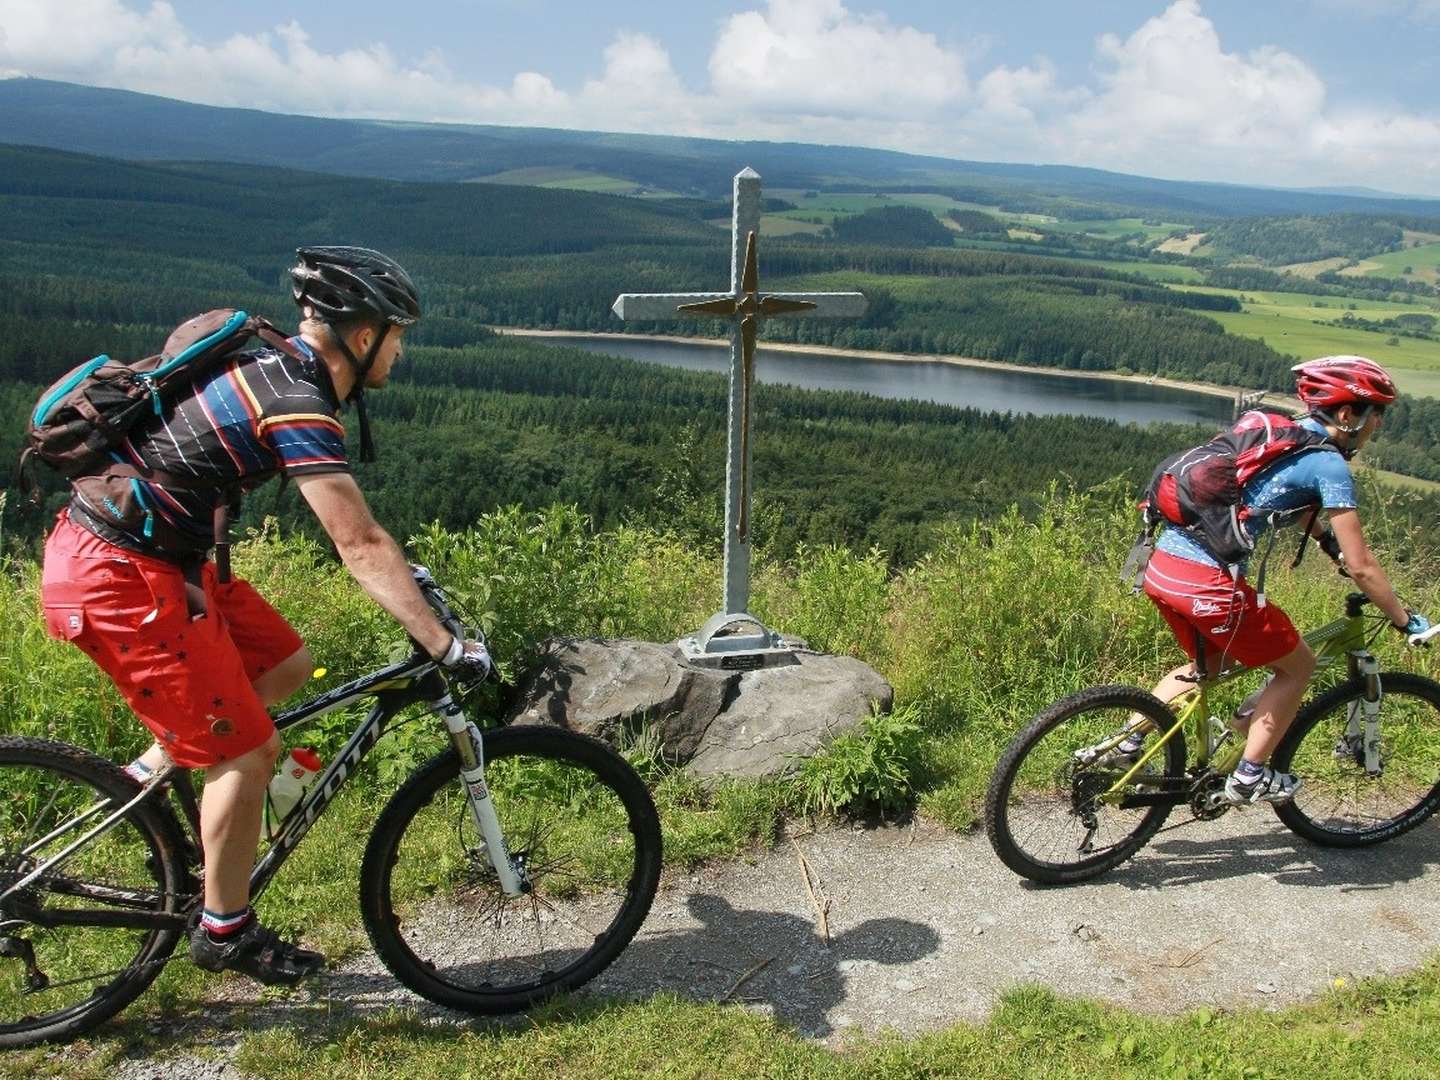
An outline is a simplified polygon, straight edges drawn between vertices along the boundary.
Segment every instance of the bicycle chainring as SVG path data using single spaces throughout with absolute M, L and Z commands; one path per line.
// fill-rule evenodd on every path
M 1232 807 L 1224 798 L 1225 775 L 1207 769 L 1191 784 L 1189 804 L 1195 818 L 1201 820 L 1214 820 L 1224 815 Z

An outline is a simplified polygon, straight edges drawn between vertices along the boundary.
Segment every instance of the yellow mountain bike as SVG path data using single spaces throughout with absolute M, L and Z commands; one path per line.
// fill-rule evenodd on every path
M 1132 857 L 1160 828 L 1174 807 L 1187 806 L 1195 820 L 1214 820 L 1231 809 L 1223 794 L 1224 781 L 1240 760 L 1244 742 L 1210 711 L 1210 690 L 1256 669 L 1237 666 L 1198 678 L 1195 687 L 1167 706 L 1144 689 L 1121 685 L 1095 686 L 1062 699 L 1041 712 L 1008 746 L 993 773 L 986 799 L 986 831 L 999 858 L 1018 874 L 1044 884 L 1069 884 L 1093 878 Z M 1303 636 L 1317 655 L 1317 674 L 1344 662 L 1349 677 L 1304 704 L 1272 757 L 1273 768 L 1302 776 L 1304 782 L 1294 801 L 1273 806 L 1282 822 L 1301 836 L 1326 846 L 1359 847 L 1382 842 L 1417 826 L 1440 807 L 1440 682 L 1407 672 L 1382 672 L 1370 646 L 1390 620 L 1367 612 L 1364 594 L 1350 593 L 1342 617 Z M 1139 754 L 1125 754 L 1119 747 L 1130 733 L 1153 732 Z M 1409 638 L 1411 645 L 1426 645 L 1439 629 Z

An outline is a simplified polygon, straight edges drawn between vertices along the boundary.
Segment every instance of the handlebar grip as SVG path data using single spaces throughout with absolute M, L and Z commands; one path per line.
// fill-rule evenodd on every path
M 1438 623 L 1422 633 L 1408 636 L 1406 640 L 1410 646 L 1429 646 L 1431 640 L 1440 634 L 1440 623 Z

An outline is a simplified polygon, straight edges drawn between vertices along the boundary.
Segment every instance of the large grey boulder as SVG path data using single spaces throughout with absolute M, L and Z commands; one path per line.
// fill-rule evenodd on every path
M 688 664 L 676 644 L 665 645 L 631 640 L 559 639 L 548 642 L 524 682 L 510 719 L 514 723 L 553 723 L 613 742 L 644 727 L 657 737 L 665 759 L 703 777 L 769 777 L 784 774 L 842 733 L 856 729 L 873 710 L 889 710 L 894 690 L 872 668 L 852 658 L 802 651 L 795 654 L 796 663 L 743 672 L 724 671 Z

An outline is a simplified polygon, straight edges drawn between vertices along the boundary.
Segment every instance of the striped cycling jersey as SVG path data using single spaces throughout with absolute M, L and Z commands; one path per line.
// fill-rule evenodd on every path
M 193 386 L 193 391 L 167 404 L 160 415 L 140 421 L 118 450 L 119 460 L 184 479 L 216 483 L 214 490 L 171 490 L 157 482 L 136 481 L 140 503 L 178 533 L 195 551 L 204 551 L 212 542 L 215 492 L 229 486 L 248 491 L 279 471 L 291 476 L 350 471 L 338 401 L 327 368 L 300 338 L 289 339 L 304 356 L 297 359 L 269 346 L 241 354 Z M 112 543 L 147 554 L 167 555 L 144 535 L 120 530 L 87 511 L 83 497 L 77 491 L 70 506 L 78 522 Z

